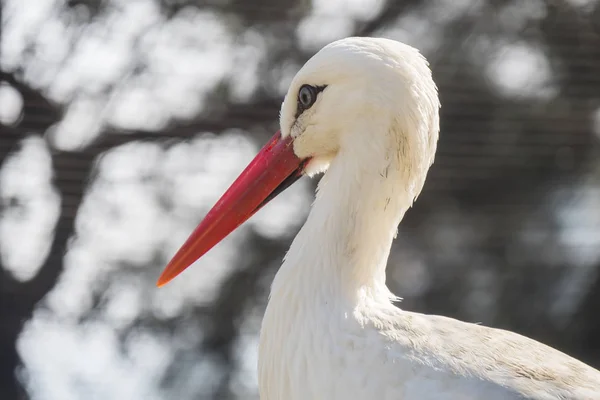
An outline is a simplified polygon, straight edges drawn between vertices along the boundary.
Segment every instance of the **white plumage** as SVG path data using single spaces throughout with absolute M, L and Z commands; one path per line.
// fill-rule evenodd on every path
M 294 78 L 281 108 L 280 131 L 264 147 L 213 208 L 167 266 L 158 283 L 163 286 L 303 174 L 324 172 L 308 219 L 293 242 L 274 280 L 261 331 L 259 354 L 259 385 L 261 400 L 468 400 L 473 399 L 600 400 L 600 372 L 564 354 L 517 334 L 447 318 L 406 312 L 391 304 L 396 299 L 384 284 L 386 263 L 398 224 L 421 190 L 435 154 L 439 128 L 439 103 L 437 90 L 425 59 L 412 47 L 387 39 L 347 38 L 328 45 L 307 62 Z
M 425 59 L 412 47 L 391 40 L 367 38 L 347 38 L 328 45 L 307 62 L 292 81 L 281 110 L 281 135 L 294 137 L 294 153 L 301 158 L 313 157 L 305 169 L 308 174 L 326 171 L 319 185 L 316 199 L 306 222 L 295 239 L 274 281 L 261 332 L 259 355 L 259 384 L 261 400 L 354 399 L 416 400 L 485 399 L 600 399 L 600 372 L 556 350 L 517 334 L 447 318 L 404 311 L 391 304 L 395 298 L 385 286 L 385 266 L 398 224 L 421 190 L 435 153 L 439 127 L 437 91 Z M 297 116 L 299 88 L 305 84 L 325 88 L 312 106 Z

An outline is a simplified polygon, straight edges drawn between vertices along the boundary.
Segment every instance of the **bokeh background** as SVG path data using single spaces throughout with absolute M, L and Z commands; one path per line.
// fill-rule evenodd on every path
M 388 283 L 407 309 L 456 317 L 529 335 L 600 368 L 600 0 L 304 0 L 5 0 L 1 1 L 0 78 L 0 396 L 2 400 L 256 399 L 257 336 L 271 281 L 290 242 L 307 215 L 316 182 L 305 179 L 276 199 L 182 276 L 160 290 L 153 285 L 162 268 L 213 203 L 278 127 L 279 105 L 296 70 L 322 46 L 335 39 L 351 35 L 392 37 L 417 47 L 429 58 L 443 103 L 439 151 L 423 193 L 402 224 L 389 261 Z

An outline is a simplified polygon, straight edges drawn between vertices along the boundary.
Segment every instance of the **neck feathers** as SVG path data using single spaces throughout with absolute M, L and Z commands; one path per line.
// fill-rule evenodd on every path
M 396 139 L 394 134 L 387 135 L 388 140 L 379 144 L 381 148 L 363 133 L 361 137 L 366 139 L 363 144 L 341 149 L 320 182 L 314 204 L 305 224 L 295 239 L 273 284 L 273 293 L 283 290 L 299 290 L 303 293 L 314 293 L 321 285 L 324 290 L 335 292 L 330 294 L 348 297 L 360 296 L 366 292 L 375 297 L 393 297 L 385 285 L 385 269 L 392 242 L 396 235 L 398 224 L 420 190 L 424 179 L 415 175 L 415 168 L 401 155 L 407 151 L 390 142 Z

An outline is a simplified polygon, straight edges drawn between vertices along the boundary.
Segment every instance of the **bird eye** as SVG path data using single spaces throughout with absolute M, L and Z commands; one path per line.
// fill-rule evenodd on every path
M 295 118 L 298 118 L 305 110 L 310 108 L 316 101 L 320 93 L 327 88 L 327 85 L 314 86 L 306 84 L 301 86 L 298 93 L 297 106 Z
M 317 91 L 315 87 L 308 85 L 303 85 L 300 89 L 298 95 L 298 100 L 299 104 L 303 110 L 310 108 L 315 102 L 317 97 Z

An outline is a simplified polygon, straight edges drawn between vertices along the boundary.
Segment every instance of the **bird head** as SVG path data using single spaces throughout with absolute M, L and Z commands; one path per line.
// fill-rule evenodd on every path
M 384 157 L 395 151 L 403 151 L 398 144 L 402 142 L 413 147 L 408 155 L 430 164 L 434 156 L 438 132 L 438 115 L 439 103 L 436 87 L 425 59 L 415 48 L 396 41 L 378 38 L 362 38 L 355 37 L 339 40 L 326 46 L 316 54 L 301 68 L 292 81 L 281 108 L 280 118 L 281 136 L 293 138 L 294 152 L 300 159 L 312 159 L 304 168 L 308 174 L 324 171 L 340 151 L 364 154 L 369 157 Z

